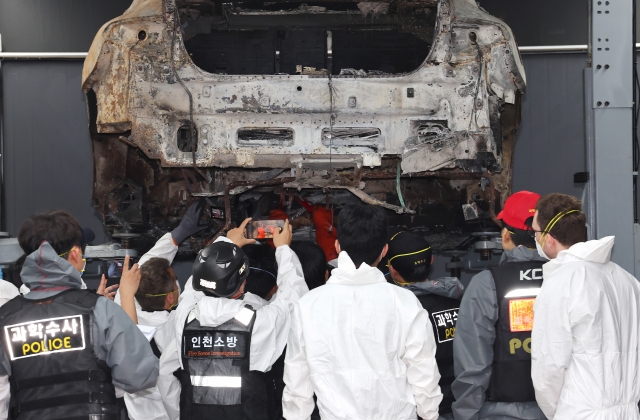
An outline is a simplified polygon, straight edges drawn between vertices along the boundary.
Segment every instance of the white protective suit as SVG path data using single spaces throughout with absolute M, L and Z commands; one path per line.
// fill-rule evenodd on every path
M 0 307 L 6 303 L 16 297 L 20 295 L 19 289 L 11 283 L 7 281 L 0 279 Z
M 602 239 L 579 243 L 559 253 L 557 257 L 543 266 L 544 283 L 534 305 L 535 320 L 532 335 L 532 378 L 538 404 L 548 419 L 563 420 L 629 420 L 640 419 L 638 404 L 640 397 L 639 365 L 640 359 L 640 285 L 635 278 L 610 260 L 614 237 L 606 237 Z
M 202 292 L 193 290 L 191 277 L 187 282 L 178 307 L 171 315 L 169 321 L 156 333 L 173 339 L 163 351 L 160 361 L 160 374 L 158 385 L 166 411 L 171 419 L 178 419 L 180 415 L 180 399 L 181 383 L 172 373 L 182 368 L 181 347 L 183 331 L 187 317 L 191 314 L 204 326 L 217 326 L 226 322 L 238 314 L 245 304 L 251 305 L 256 311 L 250 346 L 250 370 L 267 372 L 281 355 L 287 343 L 290 325 L 290 314 L 292 307 L 308 290 L 298 258 L 288 245 L 276 248 L 276 259 L 278 266 L 277 284 L 278 290 L 270 303 L 263 299 L 250 293 L 245 293 L 244 297 L 236 300 L 207 296 Z M 231 241 L 225 237 L 220 237 L 216 241 Z
M 163 406 L 161 396 L 156 385 L 152 388 L 137 392 L 133 394 L 128 393 L 124 393 L 124 398 L 130 420 L 166 420 L 169 418 Z M 158 334 L 156 330 L 164 325 L 169 318 L 170 311 L 158 311 L 148 312 L 143 310 L 136 300 L 135 303 L 138 319 L 138 326 L 149 340 L 154 339 L 161 352 L 169 343 L 170 339 L 162 334 Z M 141 266 L 150 259 L 156 257 L 167 259 L 171 264 L 179 248 L 174 244 L 170 233 L 167 233 L 157 241 L 153 248 L 143 255 L 137 263 Z M 118 291 L 114 299 L 116 303 L 121 304 L 120 296 Z
M 358 269 L 344 250 L 338 257 L 338 265 L 325 285 L 309 292 L 294 306 L 289 340 L 285 359 L 283 415 L 286 420 L 308 420 L 314 408 L 314 391 L 322 420 L 416 420 L 416 413 L 425 420 L 438 419 L 438 407 L 443 397 L 438 384 L 440 377 L 435 358 L 436 346 L 433 330 L 426 311 L 412 291 L 387 283 L 381 271 L 364 263 Z

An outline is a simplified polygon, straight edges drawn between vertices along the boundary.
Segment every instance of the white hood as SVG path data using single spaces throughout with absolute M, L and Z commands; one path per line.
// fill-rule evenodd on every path
M 332 270 L 331 276 L 326 283 L 330 284 L 361 285 L 378 283 L 382 282 L 386 282 L 384 275 L 380 270 L 365 263 L 362 263 L 358 269 L 346 252 L 342 251 L 339 255 L 338 260 L 338 267 Z
M 552 273 L 561 266 L 566 263 L 578 261 L 587 261 L 602 264 L 610 263 L 611 254 L 614 243 L 615 236 L 610 236 L 600 239 L 577 243 L 566 250 L 559 252 L 556 258 L 551 260 L 542 266 L 545 277 Z

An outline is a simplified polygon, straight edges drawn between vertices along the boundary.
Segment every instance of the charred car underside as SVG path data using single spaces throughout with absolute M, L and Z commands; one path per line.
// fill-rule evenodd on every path
M 334 0 L 315 3 L 201 0 L 136 0 L 123 15 L 104 25 L 93 42 L 83 69 L 83 90 L 87 92 L 94 161 L 93 197 L 110 233 L 142 248 L 177 224 L 188 205 L 202 195 L 211 206 L 212 229 L 192 241 L 195 249 L 245 216 L 264 217 L 276 206 L 284 209 L 303 226 L 310 225 L 310 219 L 294 197 L 333 207 L 360 200 L 388 208 L 395 224 L 418 227 L 433 234 L 485 230 L 511 188 L 513 145 L 520 118 L 520 101 L 525 89 L 525 76 L 511 29 L 469 0 L 396 0 L 373 2 Z

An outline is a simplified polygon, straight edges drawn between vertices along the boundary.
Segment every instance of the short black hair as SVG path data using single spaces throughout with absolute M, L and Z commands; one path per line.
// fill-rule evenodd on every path
M 514 228 L 503 222 L 503 228 L 505 228 L 510 232 L 512 242 L 517 246 L 524 246 L 528 248 L 532 249 L 536 248 L 535 239 L 530 235 L 530 231 L 523 230 Z M 531 227 L 533 219 L 533 216 L 526 219 L 525 224 L 526 226 Z
M 430 266 L 431 257 L 429 257 L 429 263 L 425 264 L 414 267 L 410 271 L 406 272 L 402 272 L 401 270 L 396 270 L 402 277 L 404 281 L 408 283 L 412 283 L 421 282 L 427 280 L 429 276 Z M 396 269 L 395 265 L 393 268 Z M 393 266 L 393 263 L 390 264 Z
M 339 216 L 338 239 L 341 250 L 346 252 L 357 267 L 364 263 L 371 265 L 377 260 L 387 242 L 388 236 L 388 222 L 386 214 L 382 208 L 373 205 L 357 204 L 351 204 L 344 207 L 340 212 Z
M 321 247 L 312 241 L 296 241 L 291 244 L 291 249 L 296 253 L 301 264 L 306 284 L 310 290 L 314 289 L 325 284 L 326 280 L 327 264 L 326 257 Z
M 175 278 L 169 270 L 171 265 L 168 260 L 163 258 L 155 257 L 145 262 L 140 268 L 141 277 L 139 287 L 135 295 L 136 299 L 144 311 L 159 311 L 165 309 L 166 295 L 167 294 L 175 291 L 177 287 Z M 165 295 L 163 296 L 148 296 L 150 295 Z
M 23 283 L 21 279 L 21 272 L 24 264 L 28 254 L 24 254 L 10 265 L 9 269 L 4 272 L 4 279 L 15 285 L 19 289 Z
M 61 210 L 42 213 L 31 215 L 23 224 L 18 235 L 18 241 L 25 254 L 29 255 L 38 249 L 43 241 L 47 241 L 53 248 L 57 254 L 63 254 L 68 252 L 75 246 L 81 247 L 82 231 L 76 219 L 68 213 Z M 67 259 L 68 254 L 63 258 Z
M 277 263 L 275 257 L 275 251 L 266 245 L 259 245 L 248 245 L 242 248 L 249 261 L 250 271 L 246 280 L 245 291 L 252 293 L 264 299 L 268 296 L 269 293 L 277 283 Z

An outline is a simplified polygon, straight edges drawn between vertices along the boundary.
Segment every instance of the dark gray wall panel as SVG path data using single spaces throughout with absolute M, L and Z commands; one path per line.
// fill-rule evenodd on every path
M 479 5 L 495 16 L 506 22 L 512 30 L 520 46 L 543 45 L 564 45 L 587 44 L 588 32 L 588 2 L 581 0 L 548 0 L 526 1 L 500 0 L 478 0 Z
M 35 212 L 44 210 L 65 209 L 75 216 L 82 225 L 91 227 L 96 233 L 96 242 L 104 242 L 105 235 L 101 220 L 95 213 L 91 204 L 92 170 L 91 146 L 88 130 L 88 121 L 84 95 L 80 89 L 82 62 L 2 62 L 3 84 L 5 160 L 5 218 L 7 230 L 15 236 L 26 217 Z
M 573 173 L 586 170 L 585 157 L 585 135 L 583 105 L 583 70 L 586 66 L 586 54 L 549 54 L 545 55 L 523 55 L 527 78 L 527 88 L 522 107 L 522 124 L 516 141 L 513 186 L 514 191 L 525 189 L 544 194 L 555 192 L 570 194 L 580 198 L 582 193 L 582 185 L 573 184 Z
M 107 21 L 121 14 L 131 4 L 131 0 L 0 0 L 0 32 L 3 37 L 4 50 L 14 52 L 86 52 L 98 29 Z M 480 0 L 479 4 L 490 13 L 504 20 L 512 29 L 520 45 L 544 45 L 587 44 L 587 2 L 583 0 L 549 0 L 527 1 L 501 0 Z
M 82 61 L 11 61 L 2 63 L 4 116 L 5 162 L 5 197 L 7 230 L 16 237 L 21 225 L 30 214 L 40 211 L 63 209 L 75 216 L 81 225 L 91 227 L 96 234 L 95 245 L 109 240 L 99 215 L 94 209 L 91 202 L 91 193 L 93 178 L 91 150 L 85 97 L 80 88 Z M 172 266 L 183 285 L 191 274 L 192 261 L 176 261 Z
M 0 34 L 2 34 L 3 51 L 12 52 L 87 52 L 94 37 L 102 25 L 113 18 L 122 14 L 131 5 L 131 0 L 0 0 Z

